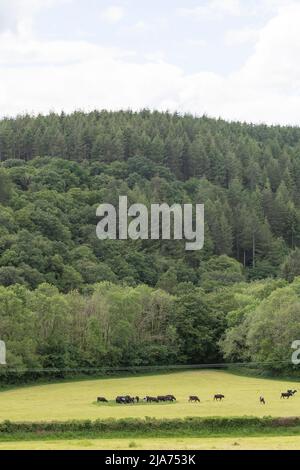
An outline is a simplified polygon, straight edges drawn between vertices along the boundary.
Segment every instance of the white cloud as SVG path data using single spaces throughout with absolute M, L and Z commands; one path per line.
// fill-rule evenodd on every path
M 133 27 L 134 30 L 142 32 L 146 31 L 148 28 L 146 22 L 142 20 L 137 21 Z
M 237 16 L 241 15 L 242 9 L 240 0 L 207 0 L 204 5 L 201 5 L 194 8 L 178 8 L 176 13 L 180 16 L 186 17 L 190 17 L 202 20 L 222 18 L 224 15 Z
M 44 42 L 30 41 L 25 44 L 8 34 L 0 43 L 0 65 L 6 65 L 2 69 L 0 79 L 0 106 L 1 112 L 10 115 L 25 111 L 46 112 L 51 109 L 71 111 L 77 108 L 85 109 L 104 108 L 112 109 L 127 108 L 139 108 L 144 106 L 157 107 L 163 102 L 175 100 L 176 90 L 179 86 L 178 81 L 181 75 L 180 69 L 165 63 L 158 63 L 148 60 L 146 64 L 137 64 L 128 60 L 127 54 L 115 49 L 102 48 L 85 42 Z
M 188 39 L 187 42 L 188 45 L 192 47 L 198 48 L 202 48 L 206 46 L 207 45 L 207 41 L 204 39 Z
M 223 116 L 230 119 L 244 119 L 250 121 L 265 121 L 271 123 L 275 122 L 299 124 L 300 118 L 300 64 L 298 58 L 300 54 L 300 39 L 298 35 L 300 19 L 300 6 L 298 2 L 285 8 L 281 8 L 276 16 L 260 31 L 254 52 L 241 69 L 227 77 L 223 79 L 220 87 L 215 86 L 211 90 L 211 85 L 207 85 L 207 96 L 213 99 L 208 98 L 206 106 L 209 113 Z
M 201 2 L 201 5 L 191 8 L 177 8 L 176 12 L 178 16 L 192 18 L 198 20 L 220 20 L 227 16 L 236 17 L 248 17 L 250 16 L 255 17 L 269 14 L 276 13 L 282 9 L 294 4 L 297 0 L 221 0 L 206 0 Z
M 232 46 L 239 45 L 243 45 L 249 43 L 254 43 L 258 40 L 260 32 L 259 30 L 250 28 L 246 28 L 242 29 L 236 30 L 231 30 L 227 31 L 225 37 L 225 41 L 226 45 Z
M 33 33 L 33 23 L 35 15 L 42 9 L 49 8 L 55 6 L 56 4 L 71 3 L 73 0 L 0 0 L 0 34 L 10 32 L 23 37 L 23 38 L 31 36 Z
M 159 19 L 151 20 L 145 20 L 141 19 L 129 27 L 125 28 L 128 32 L 153 34 L 157 36 L 162 32 L 160 31 L 165 30 L 168 28 L 169 24 L 167 19 L 165 18 L 157 18 Z
M 101 18 L 106 21 L 112 24 L 117 23 L 122 19 L 124 15 L 124 11 L 122 7 L 116 6 L 110 6 L 101 12 Z
M 300 13 L 300 3 L 295 3 L 294 5 L 281 10 L 279 14 L 274 18 L 261 30 L 255 52 L 249 59 L 241 71 L 241 75 L 247 82 L 253 86 L 258 86 L 265 91 L 273 91 L 275 90 L 289 94 L 293 91 L 299 90 L 300 80 L 300 63 L 298 59 L 300 55 L 300 39 L 299 35 Z
M 160 50 L 156 51 L 151 53 L 149 53 L 144 56 L 145 58 L 148 62 L 159 63 L 166 63 L 166 60 L 164 51 Z
M 288 7 L 279 9 L 277 14 L 259 32 L 253 53 L 241 68 L 228 76 L 202 71 L 189 75 L 179 68 L 168 63 L 163 57 L 147 57 L 145 63 L 134 63 L 134 57 L 128 57 L 128 52 L 111 48 L 104 48 L 84 41 L 52 41 L 42 42 L 33 37 L 25 38 L 6 30 L 0 37 L 0 109 L 2 114 L 14 114 L 25 111 L 46 112 L 52 109 L 59 111 L 63 109 L 68 112 L 79 108 L 87 110 L 97 108 L 117 109 L 126 108 L 139 109 L 143 107 L 174 110 L 199 114 L 206 113 L 213 116 L 258 122 L 263 121 L 270 123 L 278 122 L 299 124 L 300 120 L 300 38 L 298 33 L 300 21 L 300 6 L 298 2 Z

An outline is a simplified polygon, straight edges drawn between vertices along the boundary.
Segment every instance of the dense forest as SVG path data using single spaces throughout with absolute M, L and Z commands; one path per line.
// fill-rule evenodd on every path
M 71 115 L 25 116 L 0 120 L 0 337 L 7 342 L 9 367 L 17 368 L 21 377 L 30 369 L 57 368 L 61 370 L 95 368 L 104 366 L 201 363 L 229 361 L 269 363 L 268 367 L 276 371 L 288 368 L 292 341 L 300 338 L 300 306 L 299 300 L 300 248 L 300 128 L 244 124 L 144 110 L 138 113 L 96 111 L 88 114 L 77 112 Z M 183 241 L 99 241 L 96 236 L 96 209 L 100 203 L 111 203 L 117 206 L 119 195 L 127 195 L 130 203 L 203 203 L 205 207 L 205 243 L 203 251 L 186 252 Z M 1 369 L 1 374 L 9 374 L 8 370 Z

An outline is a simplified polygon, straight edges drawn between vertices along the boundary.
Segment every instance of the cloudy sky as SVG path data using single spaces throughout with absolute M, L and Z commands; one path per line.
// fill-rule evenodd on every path
M 75 109 L 138 109 L 145 108 L 202 114 L 234 120 L 300 125 L 300 0 L 38 0 L 0 0 L 0 116 L 27 112 L 71 111 Z

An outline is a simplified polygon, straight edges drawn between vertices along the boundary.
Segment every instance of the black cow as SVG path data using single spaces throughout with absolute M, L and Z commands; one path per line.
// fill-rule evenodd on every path
M 159 402 L 163 402 L 167 401 L 166 396 L 158 396 L 157 399 Z
M 118 396 L 116 399 L 116 403 L 121 404 L 129 404 L 134 403 L 134 398 L 129 396 Z
M 176 397 L 173 395 L 168 395 L 166 397 L 168 402 L 169 401 L 173 401 L 171 402 L 176 401 Z
M 166 395 L 164 396 L 159 396 L 157 397 L 158 401 L 167 402 L 172 402 L 176 401 L 176 399 L 174 395 Z
M 126 396 L 127 403 L 129 404 L 134 403 L 135 399 L 134 397 Z
M 285 392 L 281 393 L 281 400 L 282 398 L 285 399 L 287 398 L 288 400 L 292 395 L 293 397 L 293 394 L 289 392 Z
M 159 401 L 158 397 L 156 397 L 146 396 L 144 400 L 149 403 L 155 402 L 156 403 L 160 402 Z
M 108 403 L 108 400 L 104 397 L 98 397 L 97 400 L 98 403 L 101 403 L 99 402 L 104 403 Z
M 123 396 L 119 396 L 117 397 L 116 398 L 116 403 L 121 404 L 125 404 L 127 403 L 126 399 L 127 398 Z
M 266 404 L 265 401 L 264 397 L 261 396 L 260 399 L 260 403 L 264 405 Z
M 200 400 L 198 396 L 190 396 L 189 398 L 189 402 L 195 402 L 193 403 L 198 402 L 200 403 Z
M 214 401 L 221 401 L 226 398 L 225 397 L 225 396 L 221 394 L 216 394 L 214 397 Z

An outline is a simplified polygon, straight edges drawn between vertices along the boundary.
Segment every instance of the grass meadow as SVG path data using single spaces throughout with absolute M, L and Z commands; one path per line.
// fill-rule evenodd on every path
M 222 371 L 194 371 L 190 370 L 153 375 L 136 376 L 75 381 L 22 387 L 3 390 L 0 393 L 0 423 L 8 420 L 12 422 L 43 422 L 81 420 L 98 420 L 136 418 L 180 419 L 191 417 L 279 417 L 291 417 L 300 415 L 300 392 L 288 400 L 280 399 L 281 392 L 289 388 L 296 389 L 300 383 L 240 376 Z M 80 435 L 42 436 L 7 436 L 4 432 L 0 438 L 0 449 L 151 449 L 237 449 L 300 449 L 300 426 L 293 429 L 279 429 L 266 433 L 262 430 L 259 434 L 235 431 L 226 435 L 199 434 L 187 436 L 177 431 L 166 436 L 151 435 L 147 436 L 125 433 L 118 435 Z M 137 395 L 142 398 L 146 395 L 153 395 L 174 394 L 177 399 L 176 403 L 147 404 L 117 405 L 114 398 L 118 395 Z M 213 396 L 219 392 L 225 395 L 224 402 L 213 402 Z M 197 395 L 202 402 L 193 404 L 188 402 L 189 395 Z M 110 401 L 106 404 L 96 404 L 96 396 L 104 396 Z M 259 398 L 263 394 L 267 405 L 260 405 Z
M 279 399 L 281 392 L 289 388 L 297 389 L 299 383 L 240 376 L 221 371 L 183 371 L 179 372 L 154 375 L 76 381 L 45 385 L 28 386 L 7 390 L 0 392 L 0 420 L 22 421 L 84 420 L 82 419 L 133 418 L 153 417 L 162 418 L 180 418 L 196 416 L 203 417 L 222 416 L 226 417 L 235 416 L 272 416 L 276 417 L 295 416 L 300 415 L 300 389 L 298 395 L 288 400 Z M 147 404 L 143 403 L 131 405 L 117 405 L 114 398 L 118 395 L 128 395 L 144 397 L 146 395 L 154 396 L 163 394 L 174 394 L 177 399 L 176 403 Z M 200 405 L 187 402 L 189 395 L 198 395 L 201 401 Z M 212 401 L 215 393 L 221 393 L 225 395 L 225 400 L 221 403 Z M 96 396 L 103 396 L 111 401 L 107 404 L 96 404 Z M 259 403 L 260 394 L 264 396 L 266 400 L 265 407 Z

